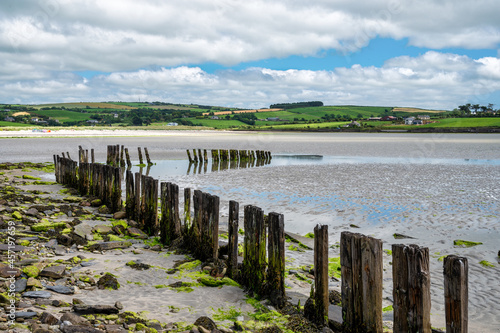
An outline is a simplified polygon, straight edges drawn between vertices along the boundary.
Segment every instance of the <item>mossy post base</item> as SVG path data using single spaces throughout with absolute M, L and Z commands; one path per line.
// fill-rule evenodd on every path
M 237 278 L 238 272 L 238 237 L 239 215 L 239 203 L 231 200 L 229 203 L 228 233 L 229 235 L 228 248 L 228 252 L 227 269 L 229 277 L 233 279 L 233 280 Z
M 446 328 L 447 333 L 468 333 L 468 263 L 467 258 L 450 255 L 444 258 L 444 286 L 445 306 Z
M 201 260 L 205 260 L 209 258 L 218 259 L 218 240 L 219 218 L 219 197 L 208 193 L 202 193 L 201 208 L 202 206 L 200 233 L 200 250 L 198 255 Z
M 125 207 L 126 211 L 126 216 L 130 219 L 134 220 L 135 218 L 135 193 L 134 178 L 132 173 L 129 169 L 126 172 L 126 182 L 125 186 L 126 192 L 126 203 Z
M 343 326 L 344 332 L 382 332 L 383 328 L 382 323 L 382 281 L 383 277 L 382 244 L 381 240 L 350 232 L 341 232 L 340 255 L 342 282 L 342 306 Z
M 422 248 L 416 245 L 392 244 L 393 264 L 394 330 L 398 332 L 414 332 L 431 333 L 430 312 L 430 305 L 431 307 L 430 295 L 429 248 Z
M 125 148 L 125 154 L 127 166 L 127 168 L 131 168 L 132 164 L 131 162 L 129 153 L 128 148 Z
M 269 219 L 268 230 L 269 228 L 268 243 L 268 259 L 267 282 L 266 289 L 267 287 L 267 292 L 272 303 L 280 309 L 285 303 L 285 245 L 284 222 L 284 215 L 272 212 L 268 214 Z
M 140 166 L 141 165 L 145 164 L 143 163 L 143 159 L 142 152 L 140 147 L 138 147 L 138 154 Z
M 248 286 L 251 291 L 257 294 L 261 294 L 261 289 L 265 281 L 266 261 L 266 231 L 263 211 L 261 208 L 250 205 L 244 207 L 244 227 L 245 231 L 244 244 L 244 254 L 242 278 L 244 284 Z
M 145 147 L 144 150 L 148 166 L 153 165 L 153 163 L 151 161 L 147 147 Z
M 161 182 L 161 211 L 162 215 L 160 223 L 160 239 L 163 244 L 170 245 L 172 241 L 181 236 L 181 228 L 180 224 L 178 206 L 179 208 L 179 189 L 178 185 L 168 182 L 167 183 Z

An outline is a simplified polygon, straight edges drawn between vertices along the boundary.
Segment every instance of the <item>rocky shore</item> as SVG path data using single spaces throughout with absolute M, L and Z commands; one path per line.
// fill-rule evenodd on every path
M 51 164 L 5 163 L 0 165 L 0 230 L 1 234 L 0 255 L 0 329 L 15 332 L 126 332 L 130 331 L 151 332 L 224 332 L 243 331 L 266 332 L 326 332 L 339 326 L 332 319 L 329 327 L 317 327 L 305 320 L 301 313 L 314 276 L 310 266 L 303 265 L 295 253 L 301 253 L 301 257 L 310 258 L 313 252 L 305 243 L 290 243 L 287 259 L 287 294 L 291 301 L 285 308 L 278 311 L 263 300 L 253 298 L 236 282 L 224 276 L 225 271 L 209 262 L 203 263 L 192 258 L 186 250 L 163 247 L 156 237 L 149 237 L 139 229 L 136 222 L 124 219 L 123 211 L 111 215 L 98 199 L 81 197 L 73 190 L 43 179 L 43 175 L 53 171 Z M 339 302 L 339 288 L 332 288 L 330 300 L 334 304 Z M 339 307 L 331 306 L 331 319 L 339 315 Z M 331 283 L 338 286 L 338 280 Z

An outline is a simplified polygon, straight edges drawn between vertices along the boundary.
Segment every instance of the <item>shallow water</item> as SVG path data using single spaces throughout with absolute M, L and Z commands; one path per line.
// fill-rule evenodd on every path
M 283 133 L 216 133 L 173 134 L 166 137 L 0 139 L 0 161 L 51 161 L 53 154 L 69 151 L 76 158 L 78 144 L 86 149 L 95 148 L 97 160 L 104 161 L 107 144 L 123 144 L 131 150 L 132 159 L 137 160 L 137 146 L 147 147 L 156 165 L 151 168 L 150 175 L 163 181 L 176 182 L 181 188 L 190 187 L 218 195 L 221 199 L 222 223 L 227 218 L 228 200 L 237 200 L 241 207 L 250 204 L 263 208 L 266 214 L 272 211 L 284 214 L 286 230 L 302 234 L 311 232 L 317 223 L 328 225 L 332 244 L 339 241 L 341 232 L 347 230 L 374 236 L 383 240 L 385 249 L 390 249 L 392 244 L 403 243 L 428 247 L 431 254 L 432 302 L 433 326 L 443 327 L 442 316 L 444 309 L 441 256 L 449 254 L 463 255 L 469 259 L 469 328 L 475 332 L 500 332 L 500 305 L 497 300 L 500 295 L 500 270 L 497 255 L 500 236 L 500 136 L 467 134 L 392 134 L 320 133 L 295 134 Z M 190 170 L 185 149 L 256 149 L 272 151 L 274 157 L 271 164 L 258 167 L 238 167 L 212 172 L 212 165 Z M 484 243 L 473 248 L 455 248 L 452 243 L 456 238 Z M 392 298 L 390 267 L 384 279 L 384 297 Z M 478 264 L 483 259 L 495 264 L 494 268 L 486 268 Z M 393 238 L 395 232 L 416 238 L 399 240 Z

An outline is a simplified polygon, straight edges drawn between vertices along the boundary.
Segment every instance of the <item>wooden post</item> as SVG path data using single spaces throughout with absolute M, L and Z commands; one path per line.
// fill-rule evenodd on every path
M 130 168 L 132 166 L 129 153 L 128 148 L 125 148 L 125 152 L 127 167 Z
M 328 225 L 317 225 L 314 229 L 314 269 L 315 273 L 313 302 L 312 311 L 308 318 L 319 325 L 326 325 L 328 321 L 329 293 L 328 288 Z
M 94 163 L 95 163 L 94 150 L 92 147 L 91 152 L 91 162 Z
M 168 199 L 168 187 L 170 183 L 161 182 L 160 187 L 160 206 L 161 216 L 159 229 L 160 231 L 160 242 L 163 244 L 170 244 L 170 238 L 168 224 L 170 217 L 171 212 L 169 210 Z
M 119 166 L 117 166 L 117 167 L 110 168 L 113 175 L 112 194 L 111 192 L 112 203 L 111 208 L 113 212 L 120 211 L 122 208 L 122 201 L 121 196 L 122 192 L 121 188 L 122 178 L 121 170 Z
M 209 203 L 209 212 L 208 227 L 209 235 L 208 233 L 209 238 L 208 238 L 211 251 L 211 255 L 213 259 L 218 260 L 219 234 L 219 217 L 220 201 L 219 197 L 215 195 L 211 195 Z
M 267 288 L 272 303 L 279 308 L 283 307 L 285 303 L 285 246 L 284 223 L 284 215 L 272 212 L 268 216 L 269 220 L 268 227 L 269 231 L 268 238 L 268 271 L 267 279 L 268 283 Z M 326 290 L 327 300 L 328 302 L 328 287 Z M 326 273 L 328 273 L 328 262 L 327 265 L 327 269 Z M 325 249 L 329 249 L 327 245 Z M 326 281 L 327 284 L 328 279 Z
M 244 227 L 245 231 L 244 244 L 243 279 L 251 291 L 259 294 L 265 279 L 266 259 L 266 230 L 264 222 L 264 217 L 263 210 L 258 207 L 248 205 L 244 207 Z
M 194 158 L 193 156 L 194 163 L 198 163 L 198 157 L 196 151 L 196 149 L 193 149 L 193 154 Z
M 382 275 L 383 271 L 382 250 L 382 240 L 376 239 L 359 234 L 347 232 L 341 232 L 340 254 L 342 281 L 342 311 L 344 332 L 382 332 Z
M 447 333 L 468 333 L 468 263 L 467 258 L 450 255 L 444 258 L 444 286 L 445 306 L 446 328 Z
M 238 263 L 237 259 L 238 255 L 238 235 L 239 213 L 239 203 L 231 200 L 229 203 L 228 231 L 229 236 L 228 247 L 228 258 L 227 263 L 228 269 L 227 269 L 229 277 L 236 280 L 238 273 L 238 269 L 237 271 Z
M 161 204 L 162 218 L 160 224 L 161 240 L 163 244 L 171 244 L 171 242 L 180 236 L 180 225 L 178 209 L 179 200 L 178 199 L 178 195 L 179 189 L 177 185 L 172 183 L 161 183 Z
M 140 147 L 138 147 L 138 148 L 139 164 L 141 165 L 145 164 L 143 162 L 142 152 Z
M 150 159 L 150 158 L 147 147 L 144 148 L 144 149 L 148 165 L 148 166 L 153 164 Z
M 135 195 L 134 180 L 132 172 L 128 169 L 126 172 L 126 187 L 125 185 L 126 191 L 126 215 L 128 219 L 134 220 L 135 218 Z
M 410 245 L 392 244 L 393 256 L 393 281 L 394 285 L 393 289 L 394 305 L 394 332 L 412 332 L 431 333 L 430 314 L 431 301 L 430 296 L 429 252 L 428 248 L 422 248 L 416 245 Z
M 190 212 L 191 206 L 191 189 L 189 188 L 185 188 L 184 191 L 184 231 L 187 235 L 190 231 L 191 227 L 191 210 Z
M 124 153 L 124 145 L 121 145 L 120 156 L 120 166 L 123 167 L 125 166 Z
M 189 162 L 190 164 L 194 162 L 194 161 L 191 156 L 189 149 L 186 149 L 187 154 L 188 156 Z
M 199 190 L 194 190 L 193 195 L 193 204 L 194 216 L 192 225 L 191 240 L 194 248 L 194 252 L 197 253 L 200 251 L 201 247 L 200 243 L 201 241 L 200 237 L 202 221 L 202 209 L 203 193 Z
M 203 153 L 204 163 L 206 164 L 208 161 L 207 150 L 205 149 L 204 148 Z
M 141 223 L 142 219 L 142 207 L 141 209 L 142 204 L 142 200 L 141 195 L 142 197 L 141 182 L 141 175 L 138 171 L 135 174 L 135 204 L 134 215 L 135 221 L 139 223 L 142 227 Z

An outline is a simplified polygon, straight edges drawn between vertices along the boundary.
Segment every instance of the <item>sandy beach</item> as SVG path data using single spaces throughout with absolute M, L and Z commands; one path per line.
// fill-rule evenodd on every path
M 106 131 L 97 133 L 90 131 L 88 139 L 69 133 L 67 139 L 33 138 L 17 139 L 22 133 L 11 133 L 11 139 L 0 140 L 2 161 L 36 159 L 49 162 L 53 155 L 65 151 L 75 152 L 80 143 L 86 149 L 95 148 L 99 159 L 103 161 L 106 144 L 120 143 L 134 150 L 137 146 L 148 147 L 153 160 L 185 160 L 185 149 L 202 148 L 267 149 L 276 154 L 318 154 L 331 157 L 327 163 L 295 164 L 191 174 L 178 174 L 168 170 L 168 164 L 158 164 L 164 169 L 150 171 L 161 181 L 174 181 L 182 189 L 186 187 L 199 189 L 221 197 L 221 225 L 227 221 L 228 200 L 237 200 L 241 206 L 251 204 L 263 208 L 266 213 L 274 211 L 285 214 L 285 229 L 303 235 L 311 231 L 317 223 L 328 225 L 331 246 L 340 241 L 340 233 L 345 230 L 366 234 L 384 240 L 384 250 L 390 250 L 392 244 L 415 244 L 429 248 L 431 273 L 432 327 L 444 327 L 444 309 L 442 257 L 449 254 L 465 256 L 469 261 L 469 330 L 475 332 L 500 332 L 498 297 L 500 293 L 500 261 L 498 257 L 500 232 L 498 200 L 500 196 L 500 137 L 493 135 L 440 135 L 370 134 L 280 133 L 145 131 Z M 130 307 L 149 311 L 148 316 L 162 320 L 191 320 L 198 314 L 209 314 L 211 304 L 191 310 L 205 298 L 219 302 L 214 295 L 202 293 L 199 299 L 189 300 L 176 293 L 171 295 L 168 290 L 157 291 L 153 286 L 166 278 L 161 270 L 143 276 L 121 265 L 134 257 L 159 266 L 170 265 L 175 256 L 164 259 L 146 251 L 135 256 L 131 250 L 106 253 L 92 270 L 92 274 L 101 270 L 116 270 L 124 288 L 113 292 L 103 291 L 83 292 L 82 299 L 104 302 L 117 298 Z M 391 255 L 384 254 L 384 306 L 392 302 L 392 284 Z M 312 263 L 312 251 L 299 252 L 287 250 L 287 256 L 294 261 L 287 264 L 288 270 Z M 168 304 L 185 309 L 175 313 L 156 311 L 157 303 L 168 295 Z M 291 293 L 308 294 L 308 283 L 288 280 Z M 483 243 L 477 246 L 466 248 L 454 246 L 453 242 L 460 239 Z M 230 296 L 241 300 L 227 303 L 246 309 L 237 291 L 232 291 Z M 394 233 L 407 235 L 414 239 L 394 239 Z M 329 255 L 336 258 L 340 253 L 334 246 Z M 141 295 L 139 300 L 130 301 L 129 294 Z M 339 288 L 339 282 L 331 281 L 330 288 Z M 131 137 L 112 138 L 118 133 Z

